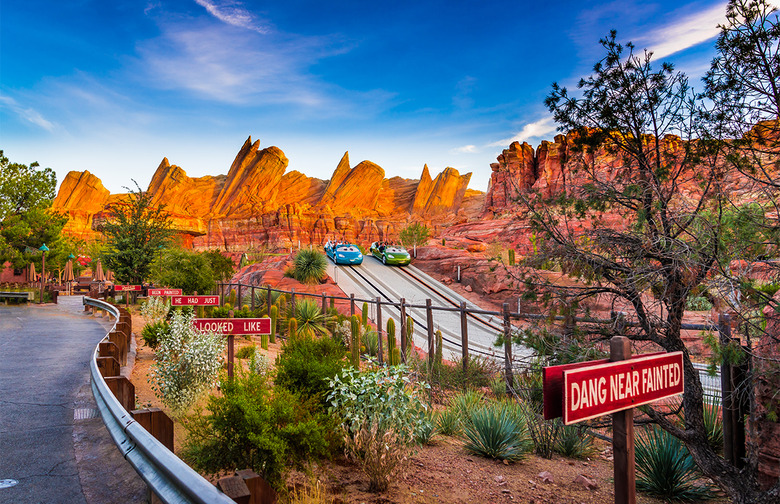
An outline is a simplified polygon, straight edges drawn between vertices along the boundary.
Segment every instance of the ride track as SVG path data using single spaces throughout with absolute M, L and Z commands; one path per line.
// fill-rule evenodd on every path
M 400 299 L 404 298 L 407 315 L 412 316 L 415 326 L 421 329 L 422 341 L 419 334 L 415 336 L 416 346 L 426 348 L 428 329 L 426 313 L 425 300 L 430 298 L 435 316 L 434 329 L 441 329 L 444 348 L 457 355 L 462 355 L 461 324 L 461 301 L 466 303 L 466 315 L 468 322 L 469 355 L 479 355 L 492 359 L 504 361 L 504 349 L 493 346 L 496 336 L 504 331 L 503 327 L 495 324 L 481 316 L 480 312 L 490 313 L 467 301 L 415 268 L 409 266 L 401 267 L 382 265 L 378 258 L 372 261 L 366 261 L 360 266 L 337 267 L 360 292 L 352 292 L 357 296 L 368 295 L 373 298 L 380 297 L 383 301 L 383 321 L 389 317 L 400 321 Z M 513 360 L 518 360 L 514 356 L 527 356 L 531 351 L 515 346 Z M 375 310 L 373 303 L 370 307 Z

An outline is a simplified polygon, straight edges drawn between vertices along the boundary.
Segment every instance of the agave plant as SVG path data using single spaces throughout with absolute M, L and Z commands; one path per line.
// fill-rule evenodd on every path
M 593 444 L 593 436 L 585 431 L 583 428 L 577 425 L 564 425 L 561 429 L 555 445 L 555 451 L 560 454 L 572 458 L 576 458 L 583 459 L 593 455 L 596 450 Z
M 458 413 L 454 408 L 450 407 L 437 413 L 435 416 L 437 431 L 443 435 L 450 436 L 454 436 L 460 434 L 461 430 L 461 425 Z
M 318 304 L 314 301 L 306 299 L 301 301 L 296 302 L 295 318 L 297 321 L 297 334 L 306 337 L 313 337 L 326 333 L 326 317 L 322 312 Z
M 696 464 L 684 444 L 677 438 L 656 426 L 652 426 L 636 437 L 635 454 L 637 474 L 636 483 L 637 488 L 650 494 L 667 500 L 688 501 L 696 502 L 715 497 L 711 487 L 694 483 L 701 477 Z
M 464 429 L 464 448 L 472 453 L 489 458 L 510 461 L 522 459 L 531 447 L 527 435 L 527 431 L 520 417 L 510 405 L 499 403 L 490 403 L 472 411 L 469 422 Z
M 326 255 L 314 249 L 302 249 L 296 255 L 294 261 L 294 266 L 293 277 L 300 282 L 308 284 L 316 284 L 320 282 L 325 273 L 327 265 Z
M 471 390 L 459 393 L 452 398 L 450 402 L 450 408 L 454 410 L 462 424 L 468 424 L 470 421 L 472 412 L 484 403 L 485 399 L 484 394 L 478 391 Z

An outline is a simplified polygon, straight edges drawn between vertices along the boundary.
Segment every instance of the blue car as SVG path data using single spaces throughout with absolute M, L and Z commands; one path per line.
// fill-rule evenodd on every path
M 341 244 L 327 243 L 324 248 L 327 255 L 335 264 L 354 265 L 358 265 L 362 263 L 363 259 L 363 255 L 358 247 L 353 244 Z

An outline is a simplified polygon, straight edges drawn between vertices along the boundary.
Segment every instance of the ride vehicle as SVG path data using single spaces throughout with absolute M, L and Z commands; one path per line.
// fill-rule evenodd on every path
M 357 245 L 349 243 L 336 243 L 328 242 L 324 247 L 326 254 L 335 264 L 352 265 L 358 265 L 362 263 L 363 259 L 363 255 Z
M 373 242 L 369 249 L 369 253 L 381 261 L 386 265 L 397 265 L 402 266 L 410 264 L 411 260 L 411 257 L 408 251 L 402 246 L 393 244 L 387 244 L 380 242 Z

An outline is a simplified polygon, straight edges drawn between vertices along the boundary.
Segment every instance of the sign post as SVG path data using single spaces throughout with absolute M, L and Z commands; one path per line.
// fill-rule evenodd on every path
M 684 393 L 683 366 L 683 352 L 661 352 L 631 357 L 630 339 L 622 336 L 614 336 L 610 341 L 610 359 L 546 367 L 543 374 L 544 404 L 544 419 L 550 419 L 563 416 L 564 424 L 568 425 L 609 414 L 613 416 L 613 440 L 615 504 L 636 504 L 634 437 L 633 408 Z
M 269 335 L 271 332 L 271 319 L 267 317 L 254 319 L 244 318 L 212 318 L 194 319 L 193 324 L 194 328 L 201 331 L 210 331 L 228 336 L 228 377 L 233 378 L 234 344 L 234 336 L 251 334 L 256 335 Z

